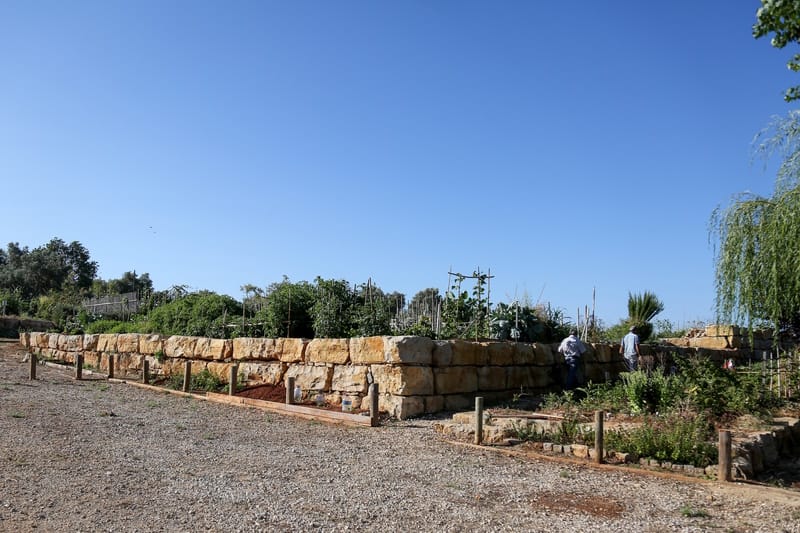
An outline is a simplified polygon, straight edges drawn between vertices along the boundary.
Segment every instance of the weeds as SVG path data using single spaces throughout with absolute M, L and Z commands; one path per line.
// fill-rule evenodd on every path
M 682 516 L 689 518 L 709 518 L 710 516 L 708 512 L 704 510 L 694 508 L 688 504 L 684 504 L 680 510 Z

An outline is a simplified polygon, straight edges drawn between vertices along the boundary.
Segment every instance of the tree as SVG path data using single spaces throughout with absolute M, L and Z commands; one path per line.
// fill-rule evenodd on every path
M 339 338 L 350 337 L 355 328 L 353 312 L 355 298 L 349 283 L 344 280 L 325 280 L 318 276 L 315 280 L 315 300 L 311 312 L 315 337 L 326 338 Z
M 146 329 L 150 332 L 168 335 L 183 335 L 225 338 L 224 322 L 227 317 L 241 314 L 241 305 L 228 295 L 220 295 L 210 291 L 201 291 L 196 293 L 191 293 L 155 308 L 149 315 Z
M 800 0 L 761 0 L 761 6 L 756 12 L 756 22 L 752 27 L 753 35 L 756 39 L 772 34 L 771 45 L 776 48 L 781 49 L 790 43 L 797 43 L 800 38 Z M 790 102 L 800 98 L 800 86 L 794 86 L 786 90 L 784 97 L 785 101 Z M 800 71 L 800 54 L 795 54 L 787 63 L 788 68 L 795 72 Z
M 715 208 L 711 215 L 709 237 L 714 244 L 715 259 L 716 308 L 718 320 L 751 325 L 765 321 L 771 324 L 776 335 L 783 331 L 796 336 L 800 331 L 800 268 L 795 258 L 797 253 L 800 234 L 800 111 L 792 111 L 785 117 L 775 118 L 757 137 L 756 153 L 766 159 L 776 156 L 781 157 L 773 194 L 768 197 L 747 193 L 738 194 L 727 208 Z
M 263 306 L 256 314 L 256 321 L 263 323 L 264 336 L 273 338 L 282 337 L 309 338 L 314 337 L 313 322 L 311 316 L 311 309 L 314 304 L 314 287 L 305 281 L 296 283 L 291 283 L 285 275 L 282 282 L 272 284 L 267 288 Z
M 646 291 L 641 294 L 633 294 L 629 293 L 628 300 L 628 325 L 635 327 L 641 342 L 646 341 L 651 335 L 653 330 L 652 319 L 658 314 L 664 310 L 663 303 L 658 299 L 654 293 Z

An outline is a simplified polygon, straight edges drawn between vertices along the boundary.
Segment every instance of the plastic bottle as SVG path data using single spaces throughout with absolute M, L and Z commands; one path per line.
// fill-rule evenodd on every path
M 302 399 L 302 390 L 300 386 L 296 385 L 293 392 L 294 402 L 299 403 Z
M 345 412 L 351 412 L 352 410 L 352 399 L 349 397 L 343 397 L 342 400 L 342 411 Z
M 324 394 L 320 392 L 315 397 L 315 402 L 317 406 L 323 406 L 325 402 L 325 398 Z

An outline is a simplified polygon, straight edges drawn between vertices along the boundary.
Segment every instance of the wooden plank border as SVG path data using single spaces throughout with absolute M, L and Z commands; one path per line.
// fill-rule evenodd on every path
M 279 403 L 237 396 L 232 397 L 224 394 L 209 392 L 206 396 L 208 400 L 231 405 L 242 405 L 272 412 L 291 415 L 306 419 L 362 426 L 372 426 L 371 416 L 332 411 L 299 405 Z

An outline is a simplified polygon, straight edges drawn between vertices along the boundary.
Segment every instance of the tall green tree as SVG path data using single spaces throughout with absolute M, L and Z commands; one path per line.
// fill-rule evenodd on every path
M 797 43 L 800 38 L 800 0 L 761 0 L 761 5 L 756 14 L 756 22 L 752 28 L 753 35 L 756 39 L 767 36 L 772 34 L 771 45 L 776 48 L 782 49 L 791 43 Z M 788 102 L 796 100 L 800 97 L 800 86 L 794 86 L 785 91 L 784 99 Z M 796 53 L 787 63 L 788 68 L 795 72 L 800 71 L 800 54 Z
M 262 323 L 264 336 L 274 338 L 281 337 L 314 338 L 313 321 L 311 317 L 311 309 L 314 304 L 315 291 L 313 286 L 306 281 L 295 283 L 290 282 L 288 277 L 284 276 L 283 281 L 271 284 L 267 289 L 264 298 L 264 304 L 256 314 L 256 321 Z

